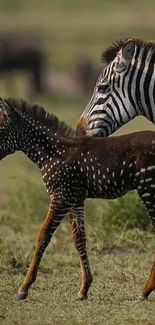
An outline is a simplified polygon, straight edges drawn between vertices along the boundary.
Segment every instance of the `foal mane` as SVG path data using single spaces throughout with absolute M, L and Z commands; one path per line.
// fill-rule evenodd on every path
M 73 137 L 75 133 L 75 131 L 64 122 L 59 120 L 58 117 L 51 113 L 48 113 L 42 106 L 35 104 L 28 103 L 28 102 L 22 99 L 8 98 L 3 100 L 7 103 L 8 107 L 9 106 L 21 116 L 24 118 L 28 118 L 33 123 L 44 125 L 49 129 L 51 133 L 55 133 L 61 136 L 69 137 Z
M 126 40 L 132 39 L 133 43 L 138 47 L 142 47 L 147 48 L 147 50 L 152 48 L 153 49 L 155 50 L 155 42 L 151 41 L 147 41 L 141 40 L 143 39 L 128 37 L 130 38 L 120 39 L 116 40 L 116 42 L 114 42 L 104 50 L 101 56 L 102 61 L 107 64 L 114 60 L 117 54 L 120 50 L 125 44 L 128 41 Z

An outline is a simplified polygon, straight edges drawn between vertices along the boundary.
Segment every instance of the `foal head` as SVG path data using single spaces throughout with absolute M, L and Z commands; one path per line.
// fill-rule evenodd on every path
M 36 151 L 39 150 L 44 151 L 47 142 L 49 147 L 48 139 L 54 135 L 65 136 L 65 137 L 74 135 L 74 132 L 72 128 L 68 127 L 65 123 L 60 121 L 56 116 L 45 111 L 44 108 L 38 105 L 30 104 L 23 100 L 19 99 L 0 99 L 0 106 L 1 110 L 0 115 L 0 160 L 6 156 L 6 155 L 14 153 L 16 150 L 20 150 L 30 157 L 29 158 L 35 162 L 37 162 L 37 156 Z

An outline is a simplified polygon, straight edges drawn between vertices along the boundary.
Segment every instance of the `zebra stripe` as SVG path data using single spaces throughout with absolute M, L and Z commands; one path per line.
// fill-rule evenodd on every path
M 149 42 L 145 42 L 139 39 L 131 39 L 123 42 L 122 39 L 106 50 L 103 54 L 103 58 L 105 59 L 106 65 L 98 79 L 94 89 L 93 94 L 81 117 L 77 126 L 77 132 L 79 132 L 81 119 L 85 121 L 86 129 L 86 134 L 92 136 L 108 136 L 123 125 L 137 116 L 142 115 L 155 124 L 155 43 Z

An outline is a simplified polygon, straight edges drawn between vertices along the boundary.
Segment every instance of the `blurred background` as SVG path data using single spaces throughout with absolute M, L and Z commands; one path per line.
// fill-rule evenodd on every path
M 27 100 L 43 105 L 45 109 L 56 114 L 61 119 L 75 128 L 81 114 L 89 100 L 97 78 L 103 67 L 100 57 L 102 52 L 107 45 L 119 38 L 134 36 L 148 40 L 155 40 L 155 0 L 94 0 L 46 0 L 42 1 L 34 0 L 0 0 L 0 96 L 22 97 Z M 45 189 L 38 169 L 21 153 L 17 153 L 4 159 L 0 164 L 0 210 L 2 215 L 7 213 L 20 219 L 22 214 L 26 215 L 39 214 L 43 220 L 49 198 L 45 199 Z M 117 134 L 144 129 L 154 129 L 154 126 L 143 118 L 137 118 L 119 130 Z M 96 205 L 99 210 L 98 214 L 103 213 L 102 204 Z M 41 202 L 43 209 L 37 203 Z M 91 207 L 88 213 L 93 213 Z

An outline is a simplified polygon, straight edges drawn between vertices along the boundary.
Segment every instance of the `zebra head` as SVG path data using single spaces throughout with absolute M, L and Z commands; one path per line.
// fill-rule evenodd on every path
M 103 53 L 103 60 L 105 61 L 106 65 L 102 73 L 98 79 L 92 96 L 81 117 L 77 126 L 77 133 L 80 134 L 84 133 L 91 136 L 107 136 L 138 115 L 142 115 L 154 123 L 155 123 L 155 60 L 155 43 L 151 42 L 145 42 L 139 39 L 129 39 L 124 41 L 120 40 L 106 49 Z

